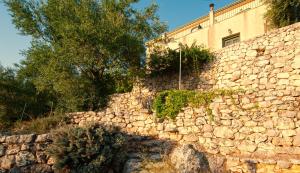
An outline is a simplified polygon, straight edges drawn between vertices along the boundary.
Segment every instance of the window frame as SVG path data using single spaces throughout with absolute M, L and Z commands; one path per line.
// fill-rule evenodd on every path
M 226 47 L 239 42 L 241 41 L 240 34 L 241 33 L 235 33 L 237 34 L 233 34 L 229 36 L 225 37 L 222 38 L 222 48 Z M 233 43 L 226 44 L 227 42 L 231 42 L 229 41 L 233 41 Z M 235 41 L 235 39 L 238 39 L 238 41 Z

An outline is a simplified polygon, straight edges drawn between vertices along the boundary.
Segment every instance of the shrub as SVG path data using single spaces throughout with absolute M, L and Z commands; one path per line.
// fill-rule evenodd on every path
M 49 146 L 48 151 L 49 155 L 55 159 L 55 169 L 62 170 L 69 172 L 76 173 L 87 172 L 91 173 L 96 172 L 107 172 L 111 169 L 115 172 L 120 172 L 122 168 L 122 165 L 126 158 L 126 138 L 122 134 L 117 131 L 113 130 L 109 131 L 98 125 L 91 125 L 83 128 L 79 127 L 72 127 L 64 128 L 57 130 L 53 133 L 54 138 L 53 143 Z
M 265 2 L 269 8 L 268 9 L 265 16 L 267 20 L 272 25 L 270 26 L 275 27 L 277 28 L 286 26 L 300 21 L 300 1 L 298 0 L 265 0 Z
M 209 104 L 212 103 L 213 99 L 219 96 L 231 96 L 236 93 L 242 92 L 244 90 L 230 90 L 219 89 L 219 90 L 202 91 L 202 92 L 198 91 L 182 90 L 168 90 L 158 93 L 154 100 L 153 104 L 153 108 L 156 113 L 157 118 L 164 118 L 168 117 L 172 119 L 175 119 L 177 115 L 181 110 L 183 108 L 189 105 L 193 107 L 202 106 L 206 107 L 207 113 L 207 114 L 211 116 L 211 118 L 213 118 L 211 109 L 209 108 Z
M 180 52 L 176 50 L 168 49 L 170 48 L 164 49 L 160 47 L 154 47 L 151 51 L 148 63 L 147 62 L 148 67 L 148 71 L 151 76 L 157 76 L 162 74 L 178 72 L 179 70 L 180 56 Z M 190 47 L 186 45 L 180 45 L 182 52 L 182 70 L 185 71 L 191 72 L 192 71 L 198 71 L 201 66 L 206 63 L 211 61 L 214 57 L 212 53 L 207 49 L 201 46 L 197 46 L 194 42 Z

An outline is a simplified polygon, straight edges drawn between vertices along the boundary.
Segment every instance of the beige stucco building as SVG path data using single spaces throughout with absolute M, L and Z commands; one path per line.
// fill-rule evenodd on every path
M 246 40 L 263 34 L 267 32 L 267 25 L 264 16 L 267 7 L 263 2 L 263 0 L 240 0 L 218 10 L 214 11 L 214 4 L 210 4 L 210 10 L 208 15 L 201 17 L 174 30 L 169 32 L 162 35 L 160 39 L 153 40 L 147 43 L 150 45 L 153 43 L 163 45 L 168 47 L 174 49 L 178 48 L 178 43 L 190 45 L 195 42 L 199 45 L 203 45 L 208 48 L 212 50 L 217 50 L 237 42 Z

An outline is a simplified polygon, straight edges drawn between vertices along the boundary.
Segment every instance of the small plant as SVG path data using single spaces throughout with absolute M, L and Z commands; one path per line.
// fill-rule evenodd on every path
M 109 170 L 113 170 L 115 172 L 120 172 L 122 169 L 122 165 L 126 158 L 126 137 L 119 132 L 115 130 L 109 131 L 98 125 L 90 125 L 84 128 L 78 127 L 74 127 L 62 128 L 53 132 L 54 139 L 53 142 L 49 147 L 48 150 L 49 155 L 53 157 L 55 161 L 55 167 L 58 171 L 62 170 L 68 172 L 76 173 L 87 172 L 91 173 L 102 172 L 109 172 Z
M 212 103 L 213 99 L 220 96 L 233 96 L 231 95 L 244 91 L 242 90 L 230 90 L 218 89 L 220 90 L 201 91 L 203 92 L 198 91 L 182 90 L 169 90 L 163 91 L 157 94 L 156 98 L 154 99 L 153 108 L 158 118 L 164 118 L 168 117 L 172 119 L 175 119 L 177 115 L 181 110 L 183 108 L 189 105 L 193 107 L 203 106 L 206 108 L 207 114 L 211 117 L 209 118 L 213 119 L 212 115 L 212 111 L 209 107 L 210 103 Z
M 180 58 L 180 52 L 176 50 L 169 49 L 169 48 L 165 49 L 160 47 L 155 47 L 151 49 L 151 51 L 148 63 L 147 62 L 148 68 L 148 73 L 152 76 L 156 76 L 168 73 L 171 73 L 178 72 L 179 62 L 180 64 L 179 56 Z M 182 51 L 182 63 L 181 61 L 183 71 L 194 72 L 195 72 L 199 71 L 200 67 L 204 64 L 213 60 L 213 54 L 207 49 L 201 46 L 197 46 L 194 42 L 190 47 L 186 45 L 180 45 L 180 47 Z

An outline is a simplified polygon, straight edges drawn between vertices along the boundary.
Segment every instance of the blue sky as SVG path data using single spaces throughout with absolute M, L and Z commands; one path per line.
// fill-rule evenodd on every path
M 226 5 L 235 1 L 236 0 L 140 0 L 140 2 L 134 6 L 141 9 L 147 6 L 153 2 L 155 2 L 159 5 L 159 9 L 158 14 L 163 22 L 167 22 L 170 30 L 182 25 L 208 13 L 209 9 L 209 4 L 214 3 L 216 9 L 220 8 Z M 9 13 L 3 3 L 2 4 L 0 0 L 0 63 L 4 66 L 11 66 L 15 63 L 17 63 L 24 58 L 20 53 L 22 50 L 26 50 L 30 45 L 30 37 L 20 35 L 12 23 Z

